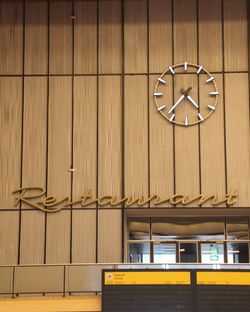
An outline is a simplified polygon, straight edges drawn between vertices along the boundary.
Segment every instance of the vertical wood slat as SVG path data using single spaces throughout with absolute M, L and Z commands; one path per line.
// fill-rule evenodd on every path
M 94 263 L 96 260 L 96 247 L 95 249 L 96 241 L 96 210 L 81 210 L 75 211 L 75 210 L 71 213 L 73 214 L 72 229 L 73 233 L 72 234 L 72 263 Z
M 97 169 L 96 165 L 97 161 L 97 94 L 96 90 L 97 86 L 97 81 L 96 77 L 75 77 L 74 84 L 74 134 L 73 143 L 74 149 L 73 158 L 73 164 L 76 169 L 76 171 L 73 176 L 73 199 L 78 199 L 85 191 L 91 190 L 93 196 L 95 196 L 97 183 L 96 179 L 97 175 Z M 97 207 L 93 204 L 87 207 Z M 79 205 L 75 205 L 74 207 L 79 207 Z
M 42 1 L 37 3 L 26 3 L 25 6 L 25 74 L 47 74 L 48 52 L 48 27 L 47 23 L 48 19 L 48 5 Z
M 200 173 L 199 166 L 199 146 L 198 125 L 187 127 L 175 126 L 175 173 L 176 193 L 188 194 L 191 198 L 198 194 L 200 190 L 199 185 L 200 178 L 199 173 Z M 197 102 L 198 96 L 198 78 L 194 75 L 183 75 L 175 75 L 175 103 L 180 96 L 180 89 L 182 86 L 185 90 L 191 85 L 193 89 L 191 95 L 193 99 Z M 192 116 L 197 113 L 191 103 L 184 99 L 184 102 L 180 104 L 175 116 L 182 115 L 182 121 L 184 122 L 186 116 Z M 189 206 L 196 205 L 195 203 Z
M 150 195 L 157 194 L 163 198 L 169 195 L 174 193 L 174 173 L 173 166 L 174 168 L 173 147 L 173 125 L 163 118 L 159 112 L 157 112 L 152 94 L 158 76 L 150 76 L 150 91 L 149 96 L 150 128 L 150 185 Z M 172 77 L 169 77 L 167 84 L 167 91 L 165 94 L 163 101 L 169 103 L 173 103 L 172 84 Z M 160 90 L 161 86 L 158 87 L 159 91 L 162 91 L 166 88 L 165 84 L 162 90 Z M 167 203 L 162 204 L 163 208 L 164 207 L 169 205 Z
M 107 210 L 101 209 L 98 213 L 98 263 L 118 263 L 122 261 L 121 257 L 122 241 L 122 234 L 121 236 L 122 230 L 121 217 L 122 213 L 121 210 L 116 209 L 115 211 L 111 209 Z
M 204 0 L 199 0 L 199 63 L 209 71 L 222 71 L 222 23 L 221 0 L 212 0 L 208 1 Z
M 23 187 L 32 186 L 38 186 L 45 187 L 46 181 L 46 156 L 47 128 L 47 77 L 26 77 L 24 81 L 24 114 L 23 145 L 23 166 L 22 185 Z
M 0 43 L 1 41 L 0 50 L 0 61 L 1 59 L 0 68 L 0 74 L 22 74 L 23 68 L 23 19 L 23 3 L 14 3 L 0 2 Z
M 49 214 L 47 218 L 47 230 L 46 253 L 46 264 L 65 263 L 70 263 L 70 210 L 64 210 L 59 213 L 55 214 Z
M 23 156 L 22 187 L 35 186 L 45 187 L 46 183 L 46 167 L 47 117 L 47 78 L 43 77 L 26 77 L 24 81 L 24 111 L 23 148 Z M 26 211 L 22 213 L 22 221 L 20 245 L 20 263 L 43 263 L 44 255 L 44 224 L 45 216 L 42 212 Z M 30 206 L 22 204 L 22 208 L 26 208 Z
M 197 63 L 197 34 L 196 13 L 197 15 L 196 8 L 196 0 L 175 0 L 174 3 L 174 60 L 175 64 L 182 63 L 186 61 L 190 63 Z
M 247 1 L 245 0 L 233 1 L 235 0 L 228 0 L 224 2 L 224 47 L 225 53 L 224 57 L 225 61 L 225 71 L 248 71 L 248 39 L 247 8 Z
M 122 159 L 121 150 L 121 81 L 120 77 L 112 76 L 107 76 L 103 77 L 100 77 L 99 82 L 99 133 L 98 138 L 99 142 L 98 154 L 99 152 L 98 169 L 98 186 L 99 196 L 108 195 L 115 195 L 121 198 L 121 157 Z
M 102 73 L 110 73 L 108 74 L 117 73 L 121 73 L 122 67 L 122 52 L 121 50 L 122 46 L 121 37 L 122 33 L 121 20 L 121 0 L 115 1 L 110 0 L 106 0 L 99 3 L 99 67 L 100 65 L 99 72 Z
M 2 135 L 0 143 L 0 174 L 2 183 L 0 185 L 0 191 L 1 205 L 0 209 L 9 208 L 14 208 L 15 197 L 11 193 L 20 187 L 21 149 L 22 106 L 22 78 L 1 78 L 0 80 L 0 131 Z
M 148 154 L 148 119 L 147 80 L 145 76 L 127 76 L 125 79 L 125 122 L 125 153 L 124 157 L 125 165 L 125 195 L 141 195 L 148 196 Z
M 93 74 L 97 73 L 97 13 L 97 1 L 75 1 L 75 10 L 77 17 L 75 21 L 74 55 L 74 69 L 76 74 Z
M 226 192 L 225 169 L 225 161 L 224 138 L 224 107 L 223 90 L 222 75 L 215 75 L 217 86 L 220 93 L 219 100 L 216 110 L 205 122 L 201 123 L 200 130 L 201 165 L 201 190 L 204 195 L 209 195 L 216 194 L 220 199 L 224 197 Z M 204 84 L 200 80 L 200 101 L 201 105 L 206 105 L 208 102 L 208 91 Z M 205 206 L 211 206 L 210 202 L 202 205 Z
M 49 117 L 48 132 L 49 130 L 48 141 L 48 195 L 53 195 L 59 199 L 65 198 L 66 195 L 70 197 L 71 191 L 71 174 L 68 170 L 71 164 L 71 147 L 72 113 L 71 90 L 71 77 L 50 77 Z M 67 262 L 69 261 L 70 247 L 69 241 L 70 237 L 70 211 L 62 211 L 57 214 L 48 214 L 47 221 L 47 260 L 46 258 L 47 263 Z
M 171 0 L 164 1 L 160 0 L 149 0 L 149 69 L 150 73 L 155 72 L 163 72 L 166 68 L 172 64 L 172 4 Z
M 175 187 L 176 193 L 184 193 L 190 196 L 195 195 L 199 193 L 199 145 L 198 126 L 186 127 L 175 126 Z M 197 35 L 196 0 L 175 0 L 174 5 L 174 63 L 182 63 L 185 61 L 197 64 Z M 183 87 L 185 89 L 191 86 L 193 87 L 192 94 L 193 97 L 197 102 L 198 98 L 198 82 L 196 77 L 194 76 L 177 75 L 174 79 L 174 88 L 175 92 L 174 97 L 174 103 L 180 96 L 180 88 Z M 186 116 L 193 114 L 193 109 L 188 102 L 181 104 L 178 110 L 183 116 L 184 120 Z
M 50 36 L 49 45 L 50 49 L 49 53 L 50 71 L 51 74 L 68 74 L 72 73 L 72 22 L 69 17 L 72 15 L 72 4 L 68 2 L 64 2 L 60 3 L 52 2 L 50 5 Z
M 147 4 L 146 0 L 129 0 L 124 2 L 125 8 L 125 13 L 124 17 L 125 21 L 124 30 L 124 41 L 125 45 L 124 50 L 125 55 L 124 58 L 125 73 L 143 73 L 147 72 Z
M 0 247 L 1 245 L 0 252 L 0 265 L 13 265 L 17 264 L 18 252 L 18 240 L 19 216 L 19 212 L 15 211 L 1 211 L 0 214 Z
M 237 206 L 242 207 L 248 207 L 250 200 L 250 157 L 249 153 L 250 149 L 249 142 L 249 89 L 248 74 L 225 74 L 225 88 L 226 118 L 226 131 L 227 153 L 227 173 L 228 191 L 236 188 L 239 192 L 239 198 Z
M 59 199 L 69 195 L 70 197 L 71 187 L 71 174 L 68 170 L 71 164 L 71 132 L 72 114 L 71 91 L 71 77 L 51 77 L 50 80 L 49 114 L 48 127 L 48 182 L 48 194 L 52 194 Z
M 44 226 L 45 214 L 38 211 L 23 211 L 22 214 L 21 238 L 20 243 L 20 264 L 39 264 L 43 263 L 44 259 L 44 232 L 45 228 Z

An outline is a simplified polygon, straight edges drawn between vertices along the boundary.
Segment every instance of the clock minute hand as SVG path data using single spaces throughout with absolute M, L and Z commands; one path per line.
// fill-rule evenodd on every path
M 169 113 L 171 113 L 178 105 L 185 97 L 185 95 L 182 95 L 177 101 L 174 105 L 168 112 Z
M 197 108 L 199 108 L 198 104 L 193 100 L 191 96 L 187 96 L 187 99 Z

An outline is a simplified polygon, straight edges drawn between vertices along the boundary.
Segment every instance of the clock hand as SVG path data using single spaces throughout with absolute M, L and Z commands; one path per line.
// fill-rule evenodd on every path
M 185 97 L 185 95 L 182 95 L 177 101 L 174 105 L 168 112 L 169 113 L 171 113 L 178 105 Z
M 186 90 L 183 88 L 180 89 L 180 91 L 183 95 L 188 96 L 188 94 L 192 89 L 192 87 L 190 87 Z
M 198 104 L 193 100 L 191 96 L 187 96 L 187 99 L 197 108 L 199 108 Z
M 188 95 L 189 93 L 192 89 L 192 87 L 190 87 L 186 90 L 183 88 L 180 89 L 181 93 L 186 97 L 187 97 L 188 101 L 189 100 L 197 109 L 198 107 L 197 103 L 193 100 L 191 96 Z

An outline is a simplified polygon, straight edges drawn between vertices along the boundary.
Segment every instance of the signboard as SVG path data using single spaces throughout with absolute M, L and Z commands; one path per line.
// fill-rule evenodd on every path
M 250 285 L 250 272 L 198 272 L 196 273 L 197 283 L 199 285 L 239 285 L 237 286 L 244 285 Z
M 107 285 L 190 285 L 191 281 L 190 272 L 178 271 L 180 272 L 148 272 L 144 271 L 140 272 L 136 271 L 130 272 L 124 272 L 120 271 L 120 272 L 115 271 L 113 272 L 105 272 L 104 279 L 104 284 Z

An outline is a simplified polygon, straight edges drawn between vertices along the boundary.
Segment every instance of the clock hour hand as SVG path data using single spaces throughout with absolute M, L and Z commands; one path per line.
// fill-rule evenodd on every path
M 168 112 L 169 113 L 171 113 L 178 105 L 185 97 L 185 95 L 182 95 L 177 101 L 174 105 Z

